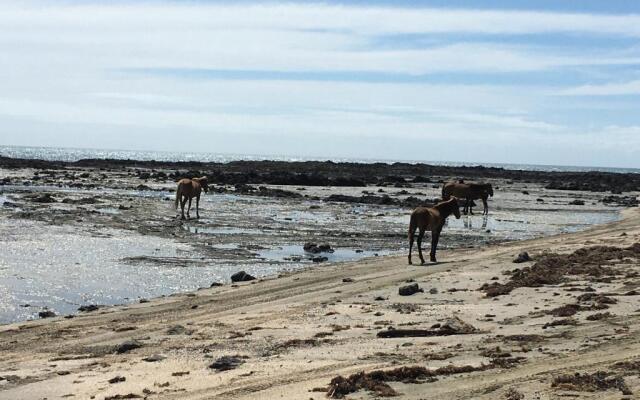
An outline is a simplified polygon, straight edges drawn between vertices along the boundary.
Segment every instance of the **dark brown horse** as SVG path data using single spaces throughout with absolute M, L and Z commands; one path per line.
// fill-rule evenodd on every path
M 488 214 L 488 196 L 493 197 L 494 192 L 491 184 L 483 183 L 465 183 L 461 181 L 459 182 L 449 182 L 444 185 L 442 189 L 442 198 L 447 200 L 450 196 L 454 196 L 460 199 L 466 199 L 466 203 L 463 211 L 466 215 L 468 212 L 473 216 L 472 208 L 473 204 L 473 200 L 482 199 L 484 208 L 483 211 L 484 216 Z
M 187 219 L 191 217 L 189 213 L 194 196 L 196 200 L 196 217 L 199 218 L 199 202 L 202 189 L 203 190 L 208 193 L 208 182 L 207 177 L 200 177 L 202 178 L 181 179 L 178 184 L 174 206 L 176 210 L 180 202 L 182 214 L 181 219 L 185 220 L 185 215 L 184 211 L 185 205 L 188 199 Z
M 426 229 L 431 230 L 431 243 L 430 260 L 436 263 L 436 251 L 441 231 L 445 223 L 447 217 L 453 213 L 458 220 L 460 218 L 460 214 L 458 201 L 456 197 L 452 197 L 448 200 L 437 204 L 433 207 L 419 207 L 414 210 L 411 215 L 408 234 L 409 240 L 409 248 L 408 263 L 412 264 L 411 256 L 415 232 L 417 228 L 419 231 L 417 241 L 418 250 L 421 264 L 425 263 L 422 253 L 421 245 Z

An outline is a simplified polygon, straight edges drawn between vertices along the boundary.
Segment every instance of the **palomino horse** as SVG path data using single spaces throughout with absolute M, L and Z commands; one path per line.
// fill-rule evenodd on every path
M 447 217 L 453 213 L 458 220 L 460 218 L 460 214 L 458 201 L 456 197 L 452 197 L 448 200 L 437 204 L 433 207 L 418 207 L 411 214 L 408 234 L 409 240 L 409 248 L 408 263 L 412 265 L 412 250 L 416 227 L 419 231 L 417 242 L 418 250 L 421 264 L 425 263 L 422 253 L 421 245 L 426 230 L 431 229 L 431 243 L 430 260 L 436 263 L 436 251 L 439 238 Z
M 189 214 L 193 198 L 195 197 L 196 201 L 196 215 L 199 219 L 199 202 L 202 189 L 203 190 L 208 193 L 208 182 L 207 177 L 199 177 L 201 178 L 181 179 L 178 184 L 174 206 L 175 206 L 176 210 L 180 201 L 183 221 L 185 218 L 184 210 L 187 199 L 188 201 L 187 218 L 191 218 Z
M 481 183 L 465 183 L 461 182 L 450 182 L 445 184 L 442 189 L 442 198 L 447 200 L 450 196 L 454 196 L 460 199 L 466 199 L 466 203 L 463 211 L 466 215 L 468 212 L 473 215 L 472 208 L 472 200 L 482 199 L 484 208 L 483 214 L 488 215 L 488 203 L 487 201 L 489 196 L 493 197 L 494 192 L 491 184 Z

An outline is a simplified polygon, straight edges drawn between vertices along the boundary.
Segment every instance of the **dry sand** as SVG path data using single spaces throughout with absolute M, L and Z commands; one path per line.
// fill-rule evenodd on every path
M 378 393 L 363 389 L 345 395 L 349 398 L 370 398 L 394 391 L 409 399 L 477 399 L 634 398 L 628 392 L 640 393 L 640 317 L 638 295 L 640 260 L 634 257 L 596 264 L 614 264 L 606 273 L 565 277 L 561 284 L 517 288 L 507 295 L 490 298 L 478 289 L 485 283 L 506 283 L 511 278 L 502 272 L 533 265 L 535 261 L 515 264 L 511 261 L 523 250 L 540 260 L 544 252 L 570 253 L 580 248 L 598 245 L 625 247 L 640 241 L 640 209 L 625 210 L 623 220 L 577 233 L 474 249 L 441 251 L 439 265 L 407 266 L 405 257 L 385 257 L 344 264 L 327 265 L 281 277 L 213 288 L 133 305 L 100 309 L 71 319 L 55 318 L 0 326 L 0 399 L 102 399 L 135 398 L 164 399 L 325 399 L 332 378 L 343 375 L 416 366 L 429 368 L 415 379 L 398 378 L 403 382 L 380 383 Z M 377 337 L 378 332 L 390 332 L 390 328 L 447 332 L 435 324 L 445 325 L 453 317 L 473 326 L 475 331 L 456 335 L 391 338 Z M 226 371 L 213 370 L 210 365 L 226 355 L 239 364 Z M 412 279 L 425 291 L 399 297 L 398 289 Z M 119 354 L 116 347 L 133 340 L 139 347 Z M 590 293 L 605 294 L 607 301 L 602 301 L 577 297 Z M 483 370 L 444 375 L 466 365 Z M 551 311 L 561 306 L 580 304 L 579 308 L 566 307 L 552 316 Z M 603 319 L 587 320 L 589 315 L 611 313 Z M 544 327 L 554 321 L 571 324 Z M 604 371 L 591 379 L 586 374 Z M 557 377 L 568 374 L 564 383 Z

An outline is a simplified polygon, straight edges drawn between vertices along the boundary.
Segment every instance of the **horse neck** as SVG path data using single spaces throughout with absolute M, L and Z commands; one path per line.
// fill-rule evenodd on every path
M 440 213 L 442 217 L 446 219 L 448 216 L 452 214 L 454 205 L 453 206 L 453 202 L 449 201 L 448 201 L 436 205 L 435 207 Z

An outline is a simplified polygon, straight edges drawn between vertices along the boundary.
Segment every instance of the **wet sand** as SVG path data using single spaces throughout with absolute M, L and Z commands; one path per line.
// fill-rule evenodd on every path
M 636 208 L 625 210 L 621 221 L 597 226 L 581 232 L 475 248 L 441 251 L 439 265 L 407 266 L 405 257 L 394 256 L 330 265 L 271 278 L 201 290 L 134 305 L 105 308 L 68 319 L 61 317 L 0 326 L 0 399 L 78 398 L 221 399 L 321 399 L 330 394 L 355 399 L 397 394 L 409 399 L 488 399 L 631 398 L 640 391 L 640 317 L 638 300 L 640 257 L 638 246 L 622 250 L 640 241 L 640 211 Z M 416 283 L 425 291 L 400 297 L 399 287 Z M 511 262 L 521 251 L 527 251 L 534 260 L 518 264 Z M 554 281 L 542 284 L 550 271 L 566 271 Z M 508 291 L 490 298 L 487 284 Z M 602 245 L 617 249 L 579 250 Z M 542 273 L 533 277 L 529 272 L 542 268 Z M 609 254 L 612 259 L 602 260 L 598 254 Z

